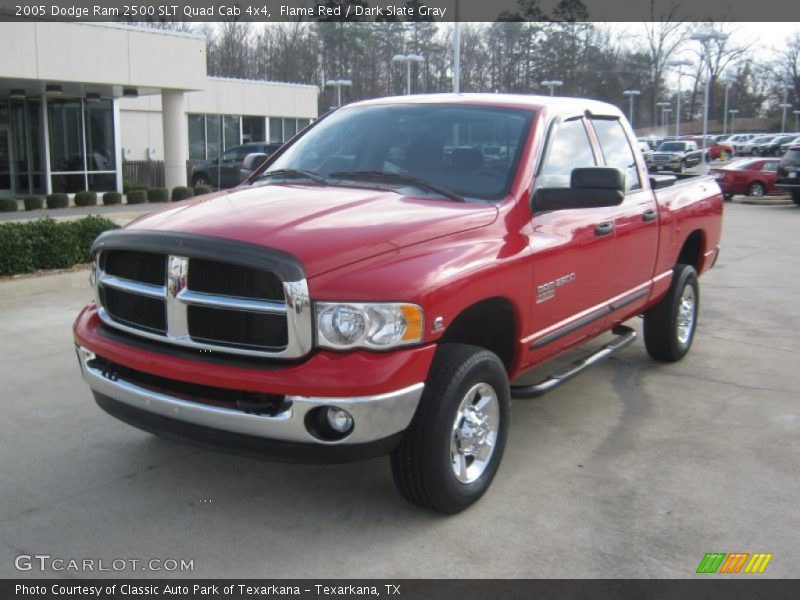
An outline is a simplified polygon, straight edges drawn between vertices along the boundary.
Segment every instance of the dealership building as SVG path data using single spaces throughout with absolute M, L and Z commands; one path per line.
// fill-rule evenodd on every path
M 206 48 L 204 36 L 126 25 L 53 22 L 0 22 L 0 197 L 88 190 L 102 192 L 122 189 L 123 161 L 163 161 L 165 186 L 169 188 L 187 183 L 187 161 L 197 162 L 214 158 L 227 148 L 249 141 L 284 141 L 317 117 L 317 86 L 208 77 L 206 73 Z

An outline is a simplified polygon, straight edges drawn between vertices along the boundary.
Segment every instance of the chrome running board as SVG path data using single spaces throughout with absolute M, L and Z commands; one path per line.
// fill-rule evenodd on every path
M 555 372 L 539 383 L 528 386 L 511 386 L 511 397 L 517 399 L 527 399 L 539 397 L 563 384 L 588 369 L 600 363 L 618 351 L 632 343 L 637 337 L 636 331 L 626 326 L 617 326 L 612 331 L 617 337 L 606 344 L 596 352 L 584 358 L 575 361 L 569 365 Z

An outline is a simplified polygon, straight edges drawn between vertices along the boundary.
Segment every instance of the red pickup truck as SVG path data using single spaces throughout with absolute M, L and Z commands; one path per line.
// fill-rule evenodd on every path
M 465 509 L 485 492 L 497 472 L 508 435 L 510 399 L 539 396 L 634 340 L 635 332 L 622 323 L 642 314 L 646 350 L 657 360 L 677 361 L 690 349 L 698 320 L 698 276 L 714 264 L 719 250 L 723 197 L 713 178 L 649 175 L 628 122 L 615 106 L 590 100 L 490 94 L 418 96 L 360 102 L 332 112 L 294 138 L 239 187 L 174 204 L 97 239 L 92 279 L 97 298 L 78 315 L 73 333 L 82 372 L 98 404 L 111 415 L 142 429 L 200 446 L 281 460 L 340 461 L 390 454 L 393 475 L 401 493 L 410 501 L 449 514 Z M 511 385 L 520 374 L 610 330 L 616 336 L 598 351 L 532 386 Z

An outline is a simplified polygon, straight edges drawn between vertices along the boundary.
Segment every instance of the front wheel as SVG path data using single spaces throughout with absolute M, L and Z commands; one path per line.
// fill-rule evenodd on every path
M 401 494 L 412 503 L 447 514 L 460 512 L 475 502 L 486 492 L 498 469 L 506 443 L 510 406 L 510 389 L 505 369 L 499 358 L 493 353 L 475 346 L 460 344 L 443 344 L 437 350 L 419 407 L 399 446 L 390 456 L 394 480 Z
M 761 197 L 765 195 L 766 191 L 764 184 L 760 182 L 753 182 L 747 187 L 746 195 L 749 196 Z
M 647 351 L 653 359 L 671 362 L 678 361 L 688 353 L 694 337 L 697 321 L 699 302 L 699 289 L 696 271 L 691 265 L 679 264 L 674 268 L 672 282 L 666 295 L 659 303 L 644 314 L 644 340 Z

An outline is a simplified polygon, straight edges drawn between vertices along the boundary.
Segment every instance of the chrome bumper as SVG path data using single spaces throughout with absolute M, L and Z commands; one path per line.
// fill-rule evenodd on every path
M 272 416 L 255 414 L 188 401 L 146 388 L 118 377 L 111 378 L 89 363 L 96 357 L 88 349 L 78 346 L 76 348 L 83 377 L 93 391 L 138 409 L 160 416 L 216 430 L 280 441 L 325 445 L 339 445 L 358 444 L 381 440 L 406 429 L 410 423 L 422 395 L 424 384 L 420 383 L 397 391 L 379 395 L 355 397 L 320 397 L 286 396 L 291 405 L 285 411 Z M 305 414 L 316 407 L 334 405 L 348 411 L 354 419 L 353 431 L 342 440 L 324 441 L 312 436 L 305 427 Z

